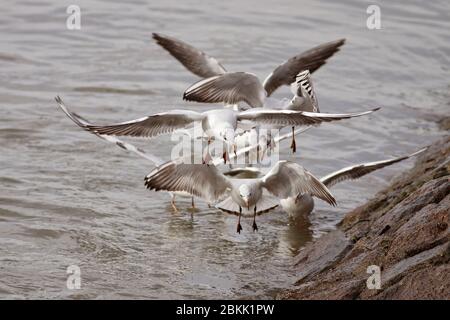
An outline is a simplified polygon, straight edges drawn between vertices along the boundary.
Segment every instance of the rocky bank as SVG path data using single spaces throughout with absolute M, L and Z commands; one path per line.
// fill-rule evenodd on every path
M 299 278 L 293 289 L 280 293 L 277 298 L 284 299 L 450 299 L 450 243 L 449 222 L 450 200 L 450 134 L 430 146 L 417 160 L 413 168 L 394 180 L 390 186 L 376 195 L 371 201 L 347 214 L 336 230 L 308 245 L 299 255 L 299 260 L 296 265 L 299 272 Z M 371 275 L 366 272 L 369 265 L 378 265 L 381 271 L 381 289 L 368 289 L 366 282 Z M 450 129 L 450 117 L 441 122 L 444 130 Z

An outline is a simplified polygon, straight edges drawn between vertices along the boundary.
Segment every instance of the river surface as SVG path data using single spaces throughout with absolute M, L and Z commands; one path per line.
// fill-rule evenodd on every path
M 16 0 L 3 5 L 0 24 L 0 298 L 126 299 L 273 298 L 279 290 L 293 285 L 298 271 L 294 266 L 298 253 L 306 243 L 334 228 L 346 212 L 360 205 L 388 184 L 393 177 L 412 166 L 412 159 L 371 174 L 357 181 L 340 183 L 331 189 L 340 204 L 336 209 L 318 200 L 311 218 L 292 221 L 279 209 L 259 217 L 259 233 L 251 232 L 251 219 L 244 219 L 244 232 L 236 234 L 236 218 L 210 208 L 199 199 L 193 216 L 188 198 L 178 200 L 180 213 L 173 213 L 168 194 L 149 192 L 143 187 L 143 177 L 154 167 L 148 161 L 126 152 L 76 127 L 56 106 L 53 98 L 59 94 L 71 108 L 88 119 L 104 123 L 122 121 L 172 109 L 209 110 L 212 106 L 181 101 L 181 93 L 192 83 L 198 80 L 152 41 L 151 32 L 161 32 L 183 39 L 219 59 L 228 70 L 253 72 L 263 79 L 282 61 L 317 44 L 345 37 L 347 41 L 342 50 L 312 76 L 322 112 L 342 112 L 359 111 L 375 106 L 384 107 L 373 115 L 313 128 L 298 138 L 299 152 L 292 155 L 285 141 L 280 157 L 299 162 L 317 176 L 357 163 L 410 153 L 435 141 L 443 133 L 438 130 L 436 119 L 449 112 L 450 1 L 377 1 L 381 11 L 381 30 L 367 29 L 367 1 L 232 1 L 203 2 L 199 1 L 71 1 L 81 7 L 81 30 L 67 30 L 66 23 L 68 2 Z M 161 158 L 168 159 L 173 144 L 168 135 L 148 141 L 128 139 Z M 71 290 L 66 287 L 67 269 L 72 264 L 81 269 L 81 290 Z M 277 90 L 276 97 L 290 97 L 289 87 Z

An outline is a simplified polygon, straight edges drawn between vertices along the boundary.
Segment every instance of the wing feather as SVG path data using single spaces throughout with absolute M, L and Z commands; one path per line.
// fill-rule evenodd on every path
M 398 157 L 390 159 L 373 162 L 366 163 L 350 166 L 337 171 L 331 173 L 324 177 L 320 179 L 322 183 L 328 187 L 330 187 L 338 183 L 346 180 L 350 180 L 357 179 L 365 175 L 374 171 L 388 166 L 399 162 L 417 155 L 425 151 L 428 148 L 423 148 L 418 151 L 406 156 Z
M 328 122 L 352 118 L 353 117 L 357 117 L 369 114 L 375 111 L 379 110 L 379 108 L 363 112 L 342 114 L 318 113 L 299 111 L 291 110 L 287 110 L 265 109 L 260 108 L 256 109 L 252 109 L 245 111 L 239 113 L 238 118 L 239 121 L 248 120 L 260 124 L 283 126 L 319 125 L 323 122 Z
M 184 92 L 183 99 L 191 101 L 214 103 L 221 102 L 228 104 L 236 104 L 242 101 L 246 102 L 250 107 L 262 107 L 265 99 L 265 92 L 258 78 L 254 74 L 243 72 L 233 72 L 201 80 L 191 86 Z
M 192 164 L 180 163 L 176 161 L 170 161 L 156 168 L 145 177 L 145 185 L 148 189 L 157 191 L 161 190 L 170 191 L 183 191 L 211 202 L 218 201 L 232 186 L 228 178 L 218 171 L 214 165 L 198 164 Z
M 296 163 L 288 161 L 279 161 L 261 180 L 263 185 L 268 191 L 282 199 L 290 197 L 295 197 L 300 194 L 310 194 L 319 198 L 325 201 L 331 205 L 336 206 L 336 200 L 325 185 L 322 183 L 314 176 L 300 165 Z
M 156 33 L 153 33 L 153 39 L 162 47 L 166 50 L 186 68 L 193 73 L 203 78 L 206 78 L 226 73 L 225 68 L 214 58 L 209 56 L 191 45 L 175 38 Z
M 112 136 L 102 135 L 96 133 L 89 130 L 88 127 L 92 125 L 89 121 L 79 115 L 75 113 L 70 111 L 64 104 L 59 96 L 55 98 L 59 105 L 59 106 L 68 117 L 76 124 L 81 128 L 87 131 L 108 142 L 112 143 L 121 148 L 134 153 L 150 161 L 155 165 L 163 164 L 163 160 L 129 143 L 122 141 L 117 138 Z
M 204 116 L 200 113 L 187 110 L 173 110 L 165 113 L 159 113 L 154 115 L 116 124 L 106 125 L 97 125 L 85 123 L 81 125 L 85 129 L 99 135 L 131 136 L 136 137 L 151 137 L 172 132 L 178 129 L 183 128 L 196 121 L 202 120 Z M 55 99 L 62 110 L 74 121 L 74 118 L 70 116 L 67 108 L 60 97 L 58 95 Z
M 340 39 L 338 40 L 322 44 L 293 57 L 280 65 L 266 78 L 263 85 L 268 97 L 279 87 L 283 85 L 289 85 L 296 80 L 294 79 L 298 73 L 304 70 L 308 70 L 312 73 L 326 63 L 327 59 L 334 55 L 345 42 L 345 39 Z

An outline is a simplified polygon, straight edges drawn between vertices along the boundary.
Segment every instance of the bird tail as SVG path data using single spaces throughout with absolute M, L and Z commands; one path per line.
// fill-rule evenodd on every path
M 231 197 L 231 195 L 224 200 L 216 205 L 215 207 L 218 209 L 227 213 L 238 215 L 239 213 L 239 205 L 234 202 Z

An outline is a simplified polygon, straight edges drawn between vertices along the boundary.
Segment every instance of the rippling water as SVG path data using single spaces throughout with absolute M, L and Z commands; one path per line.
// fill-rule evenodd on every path
M 291 156 L 286 145 L 282 157 L 294 159 L 319 176 L 348 165 L 408 153 L 432 142 L 441 135 L 434 121 L 449 111 L 450 5 L 448 1 L 404 1 L 399 2 L 380 1 L 382 30 L 369 30 L 366 25 L 368 2 L 347 0 L 342 2 L 285 0 L 275 2 L 238 0 L 205 5 L 198 1 L 73 1 L 81 7 L 81 31 L 66 29 L 66 4 L 59 1 L 18 1 L 3 7 L 0 19 L 0 162 L 0 298 L 271 298 L 279 289 L 292 285 L 296 278 L 295 257 L 305 243 L 333 228 L 346 212 L 361 204 L 386 185 L 392 177 L 411 166 L 411 160 L 374 173 L 356 182 L 343 183 L 332 188 L 340 207 L 332 208 L 318 201 L 310 219 L 292 223 L 281 210 L 260 216 L 258 233 L 251 232 L 251 221 L 244 220 L 244 232 L 239 236 L 235 231 L 236 218 L 220 213 L 197 200 L 198 209 L 192 217 L 188 199 L 179 199 L 180 214 L 172 213 L 167 194 L 147 192 L 142 179 L 152 168 L 151 164 L 80 130 L 56 108 L 53 98 L 58 94 L 75 110 L 89 119 L 104 122 L 125 120 L 174 108 L 206 110 L 212 106 L 182 102 L 180 93 L 198 78 L 186 71 L 151 40 L 151 32 L 161 32 L 184 39 L 219 59 L 228 69 L 254 72 L 262 79 L 286 58 L 320 43 L 344 37 L 348 42 L 329 63 L 313 76 L 322 112 L 359 111 L 378 104 L 384 108 L 374 115 L 312 129 L 299 138 L 299 153 Z M 171 144 L 168 136 L 149 141 L 139 140 L 138 145 L 167 160 Z M 72 291 L 66 288 L 66 267 L 73 264 L 81 267 L 83 289 Z M 290 94 L 287 87 L 277 91 L 278 98 Z

